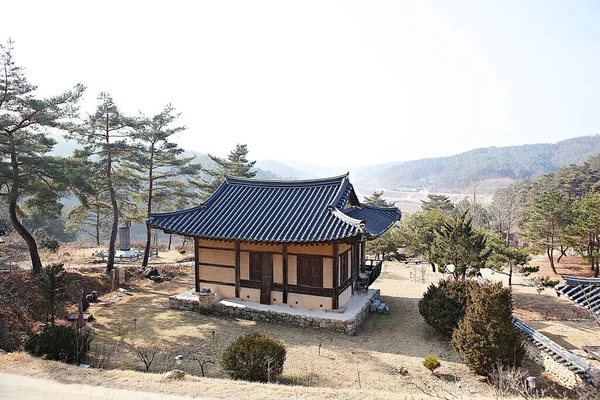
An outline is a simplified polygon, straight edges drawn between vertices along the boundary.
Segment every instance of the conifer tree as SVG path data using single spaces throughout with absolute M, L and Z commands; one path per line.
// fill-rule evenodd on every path
M 600 276 L 600 194 L 594 193 L 586 196 L 576 201 L 573 206 L 574 214 L 573 220 L 567 230 L 569 237 L 568 242 L 573 243 L 580 254 L 588 259 L 595 277 Z
M 364 202 L 366 204 L 379 207 L 393 207 L 396 205 L 392 202 L 388 202 L 382 197 L 384 193 L 383 191 L 374 191 L 372 195 L 370 196 L 365 197 Z
M 534 249 L 538 251 L 545 251 L 552 269 L 555 274 L 557 273 L 554 262 L 554 250 L 560 244 L 561 238 L 565 233 L 571 218 L 571 209 L 569 201 L 557 190 L 553 188 L 543 190 L 535 196 L 532 206 L 527 214 L 527 221 L 525 224 L 526 235 L 533 245 Z
M 247 178 L 251 178 L 255 177 L 256 173 L 253 169 L 256 162 L 247 160 L 248 149 L 246 144 L 237 144 L 235 149 L 230 152 L 226 159 L 211 155 L 208 156 L 216 163 L 216 168 L 212 170 L 210 169 L 203 169 L 204 173 L 213 178 L 209 180 L 203 179 L 199 182 L 192 182 L 202 193 L 205 198 L 214 192 L 226 176 L 230 176 Z
M 421 207 L 423 211 L 440 210 L 451 215 L 455 209 L 454 205 L 447 196 L 443 195 L 432 194 L 428 194 L 428 200 L 421 200 Z
M 10 221 L 14 230 L 20 235 L 27 244 L 34 273 L 38 273 L 42 267 L 35 238 L 21 222 L 19 213 L 26 198 L 29 207 L 41 210 L 50 216 L 60 214 L 61 207 L 58 200 L 77 176 L 69 173 L 71 161 L 47 155 L 56 143 L 48 134 L 47 128 L 63 128 L 68 119 L 76 117 L 78 112 L 77 105 L 85 89 L 82 83 L 59 95 L 47 98 L 41 98 L 36 95 L 37 87 L 29 82 L 23 69 L 15 65 L 12 54 L 13 50 L 13 42 L 9 40 L 7 45 L 0 45 L 0 199 L 7 200 Z
M 84 148 L 75 152 L 76 156 L 85 159 L 93 159 L 95 178 L 98 182 L 102 182 L 103 187 L 107 190 L 112 212 L 112 222 L 109 242 L 108 257 L 106 270 L 108 274 L 114 268 L 115 248 L 119 224 L 119 207 L 117 193 L 117 187 L 115 183 L 115 171 L 123 155 L 131 150 L 128 140 L 131 134 L 132 119 L 124 116 L 114 102 L 112 98 L 108 93 L 103 92 L 97 97 L 100 103 L 94 114 L 88 116 L 82 124 L 71 126 L 70 138 L 76 139 Z
M 97 246 L 100 246 L 102 233 L 106 231 L 110 226 L 111 218 L 111 205 L 108 196 L 107 190 L 99 185 L 101 187 L 93 187 L 93 193 L 83 196 L 81 203 L 74 206 L 69 210 L 66 216 L 68 228 L 76 228 L 81 232 L 92 237 Z
M 441 272 L 449 272 L 447 265 L 453 265 L 452 273 L 455 279 L 465 279 L 468 274 L 472 274 L 484 266 L 486 261 L 490 255 L 490 250 L 486 248 L 486 239 L 483 234 L 473 229 L 472 220 L 467 218 L 465 212 L 449 222 L 443 223 L 441 227 L 436 230 L 435 249 L 436 259 Z
M 512 314 L 513 308 L 511 292 L 509 288 L 502 287 L 502 283 L 486 284 L 471 290 L 471 300 L 467 306 L 465 316 L 459 322 L 452 335 L 452 345 L 463 361 L 474 372 L 479 375 L 489 376 L 498 365 L 513 367 L 520 367 L 524 354 L 524 349 L 521 337 L 512 324 Z
M 137 178 L 141 183 L 141 200 L 146 203 L 147 213 L 146 218 L 153 210 L 153 203 L 155 196 L 163 196 L 167 195 L 178 197 L 186 194 L 185 190 L 181 191 L 182 178 L 189 177 L 196 177 L 201 171 L 201 165 L 190 163 L 196 157 L 181 157 L 184 151 L 171 141 L 174 135 L 186 129 L 182 126 L 171 126 L 180 115 L 171 105 L 167 105 L 161 112 L 151 118 L 143 117 L 139 118 L 136 128 L 132 136 L 136 143 L 135 151 L 130 153 L 124 166 L 137 174 Z M 147 226 L 146 245 L 142 267 L 147 267 L 151 242 L 151 228 Z

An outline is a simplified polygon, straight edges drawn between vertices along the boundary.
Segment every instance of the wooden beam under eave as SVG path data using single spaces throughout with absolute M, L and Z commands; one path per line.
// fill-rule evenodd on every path
M 240 241 L 236 239 L 235 244 L 235 297 L 238 298 L 240 297 L 240 289 L 241 285 L 240 278 Z
M 332 309 L 339 309 L 339 255 L 338 257 L 339 250 L 339 246 L 336 240 L 333 243 L 333 290 Z
M 283 244 L 282 246 L 283 250 L 282 259 L 283 266 L 282 264 L 283 272 L 283 303 L 287 305 L 288 289 L 288 261 L 287 248 L 287 244 Z
M 194 267 L 195 275 L 195 289 L 196 293 L 200 293 L 199 268 L 199 242 L 198 238 L 194 238 L 194 249 L 195 269 Z

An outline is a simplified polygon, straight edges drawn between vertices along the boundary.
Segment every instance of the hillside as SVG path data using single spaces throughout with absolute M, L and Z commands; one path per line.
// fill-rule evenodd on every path
M 257 179 L 303 179 L 339 175 L 350 171 L 353 183 L 363 186 L 369 192 L 373 189 L 395 190 L 405 188 L 429 188 L 454 192 L 467 188 L 476 180 L 480 189 L 492 193 L 497 187 L 498 182 L 504 182 L 500 187 L 513 180 L 527 179 L 537 175 L 556 171 L 561 166 L 581 163 L 591 156 L 600 153 L 600 135 L 573 138 L 556 143 L 523 145 L 519 146 L 481 148 L 450 156 L 364 166 L 360 165 L 327 166 L 296 161 L 258 160 L 256 164 Z M 57 136 L 58 143 L 53 152 L 56 155 L 66 156 L 72 153 L 77 144 Z M 206 154 L 187 150 L 184 156 L 196 156 L 196 161 L 208 168 L 214 168 L 215 164 Z
M 600 135 L 573 138 L 553 144 L 538 144 L 504 147 L 493 147 L 476 149 L 456 155 L 446 157 L 423 159 L 400 163 L 383 169 L 372 176 L 370 181 L 360 180 L 364 183 L 379 187 L 394 189 L 402 187 L 431 187 L 450 190 L 465 188 L 471 185 L 475 181 L 479 182 L 494 179 L 528 179 L 535 175 L 547 173 L 556 171 L 560 166 L 581 163 L 591 156 L 600 153 Z

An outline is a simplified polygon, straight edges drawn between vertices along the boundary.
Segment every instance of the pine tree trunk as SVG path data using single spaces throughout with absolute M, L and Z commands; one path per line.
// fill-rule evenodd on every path
M 554 248 L 550 246 L 548 247 L 547 248 L 547 252 L 548 258 L 550 262 L 550 265 L 554 274 L 558 274 L 557 273 L 554 262 L 553 256 L 553 252 Z
M 38 274 L 41 270 L 42 266 L 36 242 L 34 238 L 31 234 L 20 222 L 17 213 L 17 208 L 20 185 L 20 180 L 18 162 L 13 143 L 13 151 L 11 151 L 11 160 L 13 173 L 9 204 L 9 215 L 12 225 L 15 230 L 25 241 L 28 247 L 32 264 L 32 270 L 33 274 Z
M 172 238 L 172 234 L 169 234 L 168 248 L 169 252 L 171 250 Z
M 512 285 L 512 281 L 513 267 L 512 262 L 509 262 L 509 280 L 508 278 L 509 289 Z
M 109 243 L 108 256 L 106 271 L 108 273 L 113 270 L 114 266 L 115 252 L 116 240 L 118 231 L 119 219 L 118 205 L 115 191 L 110 182 L 109 184 L 109 190 L 112 208 L 113 208 L 113 221 Z
M 146 224 L 146 229 L 147 233 L 146 244 L 144 252 L 144 256 L 142 264 L 142 268 L 143 268 L 147 267 L 149 259 L 149 255 L 151 243 L 151 230 L 150 226 Z
M 116 192 L 113 185 L 112 176 L 112 154 L 109 141 L 110 134 L 109 127 L 108 115 L 107 113 L 106 130 L 107 154 L 107 181 L 113 214 L 113 220 L 111 234 L 109 242 L 108 257 L 106 271 L 108 275 L 114 269 L 115 248 L 119 222 L 119 213 Z
M 55 284 L 54 279 L 55 277 L 53 273 L 52 273 L 49 278 L 50 278 L 50 298 L 51 318 L 51 326 L 55 326 Z
M 95 228 L 96 228 L 96 241 L 98 248 L 100 245 L 100 212 L 99 207 L 97 207 L 96 224 Z
M 436 273 L 434 272 L 436 272 L 436 267 L 434 263 L 430 263 L 430 264 L 432 268 L 432 272 Z
M 568 249 L 568 247 L 563 247 L 563 246 L 561 243 L 560 250 L 560 254 L 557 260 L 557 263 L 560 263 L 561 258 L 564 256 L 566 256 L 566 252 Z
M 149 182 L 147 208 L 147 217 L 149 218 L 152 211 L 153 187 L 153 168 L 154 146 L 154 142 L 151 146 L 151 150 L 149 170 Z M 147 267 L 149 258 L 150 247 L 151 243 L 151 230 L 150 225 L 146 224 L 147 235 L 143 261 L 142 264 L 142 268 Z

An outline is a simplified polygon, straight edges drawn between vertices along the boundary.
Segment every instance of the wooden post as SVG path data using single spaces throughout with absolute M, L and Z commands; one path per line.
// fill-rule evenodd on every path
M 356 247 L 355 243 L 351 243 L 351 250 L 350 269 L 350 273 L 351 285 L 350 283 L 351 291 L 352 296 L 354 293 L 354 289 L 356 278 Z
M 287 244 L 283 244 L 283 252 L 282 256 L 283 260 L 283 303 L 287 305 L 288 289 L 288 263 L 287 248 Z
M 361 274 L 365 272 L 366 254 L 366 237 L 362 235 L 360 244 L 361 250 L 360 270 Z
M 238 298 L 240 297 L 240 289 L 241 285 L 240 280 L 240 244 L 239 240 L 236 240 L 235 243 L 235 297 Z
M 333 301 L 333 309 L 339 308 L 339 277 L 339 247 L 337 242 L 334 242 L 333 245 L 333 298 L 332 303 Z
M 200 292 L 199 269 L 199 242 L 198 238 L 194 238 L 194 247 L 195 269 L 195 290 L 198 294 Z

